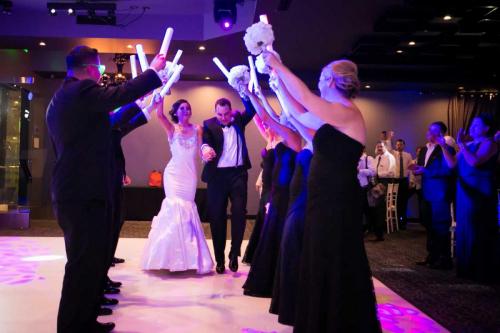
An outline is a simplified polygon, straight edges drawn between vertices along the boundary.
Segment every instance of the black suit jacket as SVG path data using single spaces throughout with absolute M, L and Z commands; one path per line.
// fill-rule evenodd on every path
M 211 161 L 206 163 L 203 169 L 202 176 L 202 181 L 208 183 L 213 177 L 216 171 L 218 163 L 222 154 L 224 145 L 224 138 L 222 128 L 216 117 L 204 121 L 203 126 L 203 143 L 207 144 L 215 150 L 217 156 Z M 251 168 L 251 165 L 246 145 L 245 132 L 246 125 L 252 120 L 256 112 L 249 100 L 242 99 L 245 109 L 244 113 L 235 112 L 234 116 L 233 125 L 236 130 L 238 136 L 241 140 L 242 144 L 242 150 L 243 166 L 247 169 Z
M 133 130 L 147 123 L 148 121 L 141 108 L 135 103 L 131 103 L 110 114 L 111 132 L 111 146 L 112 168 L 112 187 L 120 189 L 123 183 L 123 178 L 126 174 L 125 159 L 122 148 L 121 143 L 122 138 L 129 134 Z
M 55 93 L 47 109 L 46 120 L 49 133 L 56 155 L 56 159 L 52 179 L 52 201 L 57 202 L 78 201 L 96 199 L 110 200 L 111 153 L 111 126 L 109 114 L 110 111 L 134 101 L 162 84 L 157 74 L 152 70 L 147 70 L 136 78 L 116 87 L 103 87 L 91 80 L 80 80 L 70 77 L 66 78 L 61 88 Z
M 454 191 L 454 174 L 453 169 L 449 168 L 444 157 L 441 146 L 437 145 L 431 154 L 426 165 L 425 164 L 425 157 L 428 150 L 426 146 L 422 148 L 418 157 L 417 163 L 422 166 L 426 166 L 422 177 L 422 190 L 424 199 L 428 201 L 446 201 L 451 202 Z M 455 150 L 451 147 L 446 147 L 450 153 L 455 154 Z

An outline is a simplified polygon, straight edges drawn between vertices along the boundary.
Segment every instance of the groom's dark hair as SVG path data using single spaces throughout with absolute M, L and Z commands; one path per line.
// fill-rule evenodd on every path
M 231 106 L 231 102 L 226 98 L 222 98 L 218 99 L 215 103 L 215 109 L 218 106 L 223 106 L 221 107 L 228 106 L 229 106 L 230 110 L 232 108 Z
M 97 63 L 98 56 L 98 52 L 96 49 L 85 46 L 77 46 L 71 50 L 66 57 L 66 64 L 68 70 L 73 70 L 79 67 L 81 67 L 85 64 L 92 64 Z

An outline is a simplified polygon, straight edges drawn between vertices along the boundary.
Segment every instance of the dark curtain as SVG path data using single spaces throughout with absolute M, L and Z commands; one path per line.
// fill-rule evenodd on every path
M 498 108 L 500 105 L 498 102 L 499 97 L 494 93 L 460 93 L 450 98 L 448 106 L 448 121 L 449 135 L 456 137 L 459 129 L 463 128 L 468 131 L 471 122 L 474 117 L 482 113 L 490 113 L 495 117 L 498 128 L 499 122 L 499 113 Z

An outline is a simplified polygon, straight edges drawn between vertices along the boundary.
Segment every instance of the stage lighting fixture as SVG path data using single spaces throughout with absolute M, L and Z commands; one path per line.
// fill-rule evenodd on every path
M 116 25 L 116 17 L 115 13 L 117 4 L 109 2 L 92 2 L 76 1 L 74 2 L 48 2 L 47 5 L 50 15 L 55 16 L 58 11 L 64 11 L 69 15 L 76 16 L 77 24 L 111 25 Z
M 12 1 L 4 0 L 2 1 L 0 1 L 0 5 L 2 9 L 2 14 L 11 15 L 12 11 Z
M 214 0 L 214 18 L 215 22 L 219 24 L 223 30 L 230 30 L 236 22 L 237 17 L 236 0 Z

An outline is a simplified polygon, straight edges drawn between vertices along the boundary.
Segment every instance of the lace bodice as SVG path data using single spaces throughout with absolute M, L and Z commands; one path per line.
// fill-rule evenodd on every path
M 193 125 L 192 131 L 190 134 L 186 134 L 182 133 L 182 129 L 178 125 L 174 125 L 174 132 L 172 136 L 169 140 L 169 143 L 172 149 L 174 145 L 178 145 L 183 148 L 190 150 L 199 145 L 198 140 L 197 130 L 197 126 Z

